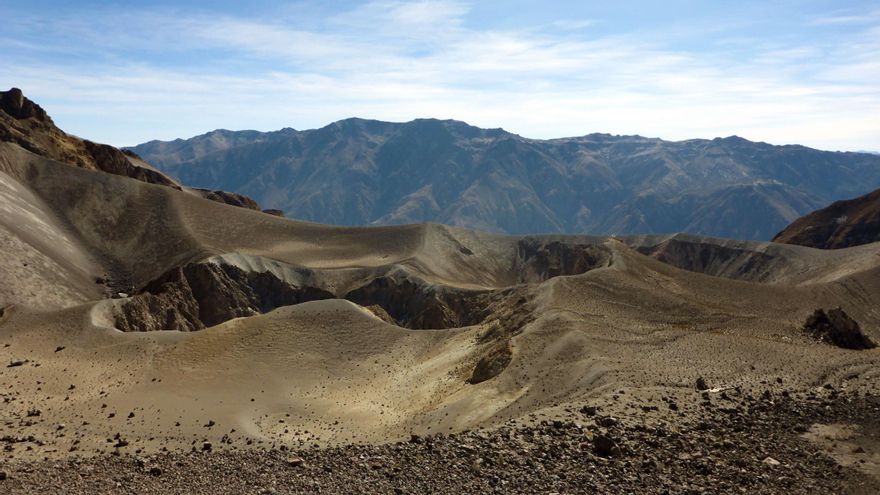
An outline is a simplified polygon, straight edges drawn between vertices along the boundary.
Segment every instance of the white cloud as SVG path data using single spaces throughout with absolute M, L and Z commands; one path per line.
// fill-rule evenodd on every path
M 23 87 L 71 131 L 116 144 L 131 144 L 153 138 L 185 137 L 218 127 L 272 129 L 283 127 L 311 128 L 350 116 L 402 121 L 418 117 L 456 118 L 485 127 L 503 127 L 529 137 L 546 138 L 595 132 L 636 133 L 672 139 L 738 134 L 749 138 L 780 143 L 798 142 L 822 148 L 877 149 L 880 135 L 880 61 L 880 28 L 870 25 L 831 42 L 818 40 L 808 43 L 765 42 L 743 58 L 724 50 L 670 48 L 662 31 L 652 34 L 619 32 L 600 36 L 591 32 L 592 21 L 562 21 L 557 28 L 492 30 L 467 27 L 468 6 L 459 2 L 436 1 L 415 3 L 383 1 L 367 4 L 349 12 L 304 24 L 293 15 L 269 20 L 170 12 L 125 13 L 102 17 L 90 13 L 41 28 L 83 45 L 61 43 L 30 49 L 26 35 L 16 40 L 23 56 L 0 52 L 0 61 L 12 83 Z M 33 54 L 68 50 L 90 51 L 87 63 L 35 62 Z M 138 60 L 126 60 L 128 53 L 138 53 Z
M 828 15 L 814 18 L 810 24 L 818 26 L 837 25 L 866 24 L 871 24 L 880 21 L 880 9 L 876 9 L 865 13 L 855 14 L 850 14 Z

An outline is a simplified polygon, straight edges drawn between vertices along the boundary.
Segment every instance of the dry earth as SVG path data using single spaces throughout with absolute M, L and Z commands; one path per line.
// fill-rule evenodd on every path
M 880 242 L 831 252 L 797 246 L 681 236 L 611 237 L 508 237 L 433 225 L 346 229 L 299 222 L 214 202 L 183 191 L 54 162 L 9 143 L 0 143 L 0 306 L 0 420 L 2 488 L 9 493 L 311 492 L 475 491 L 552 492 L 810 492 L 871 493 L 877 479 L 876 400 L 880 350 L 845 350 L 817 341 L 801 328 L 814 309 L 842 307 L 875 342 L 880 334 Z M 167 273 L 190 264 L 233 265 L 245 275 L 236 281 L 226 273 L 163 288 L 187 292 L 191 321 L 221 321 L 198 331 L 118 331 L 121 315 L 152 319 L 158 311 L 184 311 L 147 290 Z M 266 300 L 263 278 L 286 291 L 320 290 L 328 296 L 298 304 Z M 604 452 L 596 435 L 609 437 L 619 450 Z M 582 406 L 598 406 L 597 417 L 580 412 Z M 413 434 L 432 441 L 407 442 Z

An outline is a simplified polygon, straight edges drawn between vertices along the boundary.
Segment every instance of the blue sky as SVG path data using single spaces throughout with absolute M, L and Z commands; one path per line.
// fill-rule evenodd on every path
M 454 0 L 349 2 L 176 2 L 0 1 L 0 18 L 7 19 L 0 37 L 0 87 L 18 87 L 49 111 L 59 126 L 73 134 L 117 145 L 196 135 L 217 128 L 272 130 L 284 127 L 313 128 L 352 116 L 401 122 L 420 117 L 455 118 L 483 127 L 501 127 L 528 137 L 547 138 L 605 132 L 677 139 L 737 135 L 778 144 L 797 143 L 833 150 L 880 150 L 880 1 L 640 1 L 590 2 L 462 1 Z

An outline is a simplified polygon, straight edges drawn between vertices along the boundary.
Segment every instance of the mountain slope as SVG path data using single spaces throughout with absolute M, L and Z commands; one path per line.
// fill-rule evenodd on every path
M 14 88 L 0 93 L 0 142 L 10 142 L 38 155 L 79 167 L 134 178 L 145 182 L 180 188 L 174 181 L 152 168 L 135 162 L 131 156 L 111 146 L 92 142 L 69 135 L 57 128 L 45 110 L 24 96 L 20 89 Z
M 860 194 L 880 184 L 880 157 L 868 154 L 823 152 L 800 146 L 773 146 L 736 137 L 672 142 L 634 136 L 589 135 L 583 137 L 547 140 L 527 139 L 500 129 L 481 129 L 461 122 L 424 119 L 401 124 L 350 118 L 316 130 L 298 131 L 289 128 L 269 133 L 216 131 L 187 140 L 145 143 L 131 149 L 183 183 L 194 186 L 231 190 L 256 198 L 264 206 L 283 210 L 287 215 L 306 220 L 345 225 L 395 224 L 428 221 L 506 233 L 582 233 L 599 234 L 691 232 L 715 236 L 765 240 L 801 215 L 837 199 Z
M 868 194 L 853 199 L 838 201 L 826 207 L 811 213 L 798 219 L 776 235 L 772 241 L 782 243 L 795 244 L 826 249 L 837 249 L 880 241 L 880 188 Z
M 20 89 L 12 88 L 8 91 L 0 91 L 0 142 L 12 143 L 34 154 L 76 167 L 128 177 L 144 182 L 186 191 L 213 201 L 251 209 L 259 210 L 258 204 L 250 198 L 239 194 L 224 191 L 193 188 L 184 188 L 131 151 L 124 151 L 108 145 L 97 143 L 68 134 L 58 128 L 44 109 L 26 97 Z M 278 214 L 273 209 L 266 213 Z M 173 144 L 163 149 L 173 149 Z
M 832 251 L 775 243 L 723 240 L 694 236 L 507 236 L 432 224 L 342 228 L 285 219 L 209 200 L 191 192 L 62 162 L 0 141 L 0 378 L 4 381 L 0 466 L 45 459 L 64 467 L 73 455 L 143 460 L 140 476 L 167 480 L 167 472 L 145 471 L 159 452 L 201 450 L 190 457 L 219 467 L 215 478 L 230 470 L 207 451 L 224 455 L 255 448 L 262 463 L 268 449 L 415 439 L 389 448 L 405 451 L 457 431 L 541 418 L 554 426 L 573 418 L 579 425 L 576 460 L 592 457 L 588 434 L 626 438 L 627 455 L 650 447 L 667 454 L 668 444 L 637 443 L 618 426 L 632 422 L 654 439 L 657 424 L 702 425 L 705 411 L 717 409 L 732 428 L 750 424 L 756 407 L 773 412 L 772 401 L 833 396 L 843 389 L 864 395 L 876 390 L 880 372 L 878 349 L 855 351 L 819 343 L 800 326 L 818 308 L 843 307 L 873 341 L 880 335 L 880 243 Z M 516 163 L 478 159 L 496 173 L 470 180 L 471 167 L 454 168 L 471 151 L 451 160 L 446 174 L 466 185 L 509 180 Z M 769 183 L 724 200 L 734 203 L 755 194 L 776 205 L 779 192 Z M 384 171 L 391 188 L 437 177 L 408 177 L 405 168 Z M 314 467 L 292 458 L 285 466 L 311 480 Z M 509 142 L 513 156 L 528 158 L 529 143 Z M 765 397 L 761 403 L 745 403 L 735 418 L 736 397 Z M 450 459 L 465 460 L 472 450 L 458 449 Z M 698 376 L 714 389 L 694 390 Z M 764 470 L 764 452 L 749 461 Z M 377 461 L 346 455 L 349 464 Z M 422 145 L 385 151 L 416 153 Z M 435 198 L 443 196 L 440 187 L 426 183 Z M 676 463 L 683 445 L 670 443 Z M 536 451 L 523 452 L 519 470 Z M 363 463 L 363 472 L 386 475 Z

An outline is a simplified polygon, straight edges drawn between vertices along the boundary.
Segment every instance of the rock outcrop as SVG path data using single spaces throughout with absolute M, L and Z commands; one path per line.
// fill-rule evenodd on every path
M 137 294 L 123 302 L 116 316 L 116 327 L 124 331 L 176 330 L 185 331 L 199 330 L 235 318 L 267 312 L 278 307 L 314 300 L 333 298 L 333 294 L 315 287 L 295 287 L 266 272 L 247 272 L 233 265 L 208 263 L 194 263 L 172 269 L 161 277 L 151 282 Z
M 742 280 L 763 281 L 774 272 L 775 265 L 782 262 L 770 254 L 734 245 L 725 245 L 715 242 L 705 242 L 692 238 L 670 238 L 656 244 L 643 244 L 634 246 L 637 251 L 665 263 L 681 269 L 713 276 L 718 276 Z
M 529 283 L 540 282 L 557 276 L 578 275 L 594 269 L 606 266 L 610 263 L 611 253 L 607 248 L 599 244 L 582 244 L 533 238 L 526 238 L 519 241 L 517 245 L 517 264 L 515 268 L 519 283 Z
M 0 94 L 0 141 L 12 142 L 31 152 L 41 156 L 82 168 L 130 177 L 141 181 L 181 189 L 174 181 L 158 171 L 133 164 L 121 150 L 108 145 L 100 144 L 68 135 L 57 127 L 49 115 L 37 104 L 25 97 L 20 89 L 14 88 Z
M 218 202 L 258 211 L 261 211 L 256 201 L 244 195 L 218 190 L 213 191 L 205 189 L 192 188 L 192 190 L 207 199 Z
M 796 220 L 774 237 L 773 242 L 793 244 L 825 249 L 838 249 L 880 241 L 880 189 L 850 200 L 838 201 L 825 208 L 813 212 Z
M 867 336 L 863 333 L 858 323 L 839 307 L 826 312 L 818 308 L 806 321 L 803 328 L 805 332 L 822 341 L 846 349 L 861 350 L 875 348 L 876 344 Z
M 483 321 L 488 313 L 488 308 L 481 302 L 490 292 L 478 291 L 471 291 L 430 284 L 411 276 L 386 275 L 374 279 L 361 287 L 348 292 L 343 298 L 367 307 L 379 306 L 401 326 L 416 329 L 432 329 L 455 328 L 477 324 Z

